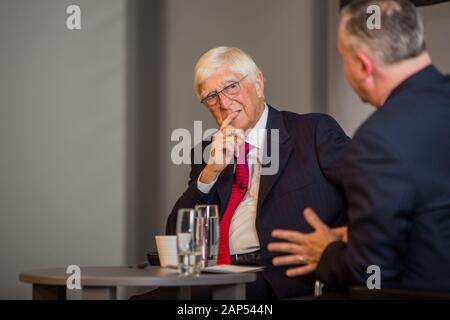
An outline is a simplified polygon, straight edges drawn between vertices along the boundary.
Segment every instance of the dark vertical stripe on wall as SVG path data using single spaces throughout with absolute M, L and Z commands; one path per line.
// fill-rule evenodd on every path
M 313 35 L 311 49 L 312 64 L 315 68 L 311 74 L 312 88 L 314 95 L 314 112 L 320 112 L 325 113 L 327 110 L 327 68 L 328 32 L 328 3 L 325 1 L 314 1 L 312 5 L 313 7 L 312 11 L 313 17 L 312 21 Z
M 128 129 L 127 146 L 128 179 L 127 194 L 127 216 L 126 227 L 127 233 L 126 254 L 127 260 L 131 265 L 146 260 L 145 253 L 154 250 L 154 234 L 161 232 L 158 214 L 160 206 L 159 199 L 161 199 L 158 183 L 161 179 L 159 157 L 157 153 L 161 149 L 160 145 L 161 137 L 159 137 L 161 119 L 162 77 L 161 67 L 163 63 L 164 34 L 163 30 L 164 0 L 127 0 L 128 12 L 128 90 L 127 125 Z

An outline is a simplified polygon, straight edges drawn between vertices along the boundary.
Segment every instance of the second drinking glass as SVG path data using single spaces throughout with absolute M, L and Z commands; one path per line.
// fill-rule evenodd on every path
M 218 250 L 219 236 L 219 211 L 217 205 L 198 205 L 194 208 L 202 219 L 205 237 L 205 241 L 202 250 L 202 266 L 203 268 L 216 265 L 217 261 Z

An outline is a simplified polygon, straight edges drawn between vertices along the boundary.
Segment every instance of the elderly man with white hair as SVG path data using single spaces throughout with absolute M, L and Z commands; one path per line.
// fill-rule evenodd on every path
M 257 282 L 247 284 L 247 297 L 251 299 L 269 299 L 312 294 L 314 287 L 314 277 L 309 275 L 290 280 L 285 274 L 286 267 L 274 267 L 270 263 L 278 254 L 267 251 L 267 244 L 272 241 L 271 232 L 274 228 L 291 228 L 303 232 L 311 231 L 302 214 L 305 207 L 315 207 L 320 218 L 332 227 L 340 227 L 346 223 L 345 204 L 342 191 L 341 172 L 341 156 L 349 139 L 334 119 L 324 114 L 299 114 L 279 111 L 267 104 L 264 92 L 264 75 L 252 59 L 239 48 L 219 47 L 206 52 L 197 63 L 194 73 L 194 90 L 200 102 L 211 113 L 219 129 L 212 137 L 212 141 L 205 141 L 200 148 L 211 146 L 210 157 L 204 163 L 192 165 L 188 187 L 175 205 L 167 220 L 167 234 L 175 234 L 176 216 L 179 208 L 191 208 L 198 204 L 218 204 L 220 213 L 220 232 L 218 264 L 248 264 L 265 266 L 264 271 L 258 274 Z M 299 255 L 294 265 L 304 263 Z M 270 155 L 271 163 L 265 163 L 266 155 Z M 267 130 L 267 139 L 260 133 Z M 274 170 L 267 169 L 275 163 Z

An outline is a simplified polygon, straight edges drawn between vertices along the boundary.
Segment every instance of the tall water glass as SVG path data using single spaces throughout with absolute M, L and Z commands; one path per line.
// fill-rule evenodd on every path
M 218 251 L 219 235 L 219 211 L 217 205 L 197 205 L 195 208 L 198 213 L 200 217 L 204 218 L 203 223 L 204 223 L 203 227 L 205 236 L 205 241 L 202 250 L 202 267 L 214 266 L 217 262 Z
M 199 274 L 201 270 L 201 258 L 203 245 L 205 241 L 205 236 L 203 227 L 204 223 L 204 220 L 195 209 L 179 209 L 177 217 L 177 225 L 176 227 L 179 262 L 178 267 L 180 274 L 186 276 Z

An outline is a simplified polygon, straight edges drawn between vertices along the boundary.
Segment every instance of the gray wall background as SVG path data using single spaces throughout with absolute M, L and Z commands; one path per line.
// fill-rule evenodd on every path
M 55 0 L 28 1 L 24 0 L 4 1 L 0 1 L 0 41 L 1 45 L 0 64 L 0 185 L 0 298 L 31 298 L 31 287 L 17 281 L 20 270 L 53 266 L 121 264 L 125 263 L 126 243 L 126 140 L 127 54 L 126 30 L 127 14 L 126 1 L 120 0 L 75 1 L 82 7 L 83 30 L 70 32 L 66 28 L 66 7 L 74 2 Z
M 18 272 L 29 269 L 70 265 L 117 265 L 134 264 L 145 259 L 145 252 L 155 249 L 153 235 L 164 232 L 165 219 L 176 199 L 186 186 L 188 167 L 172 165 L 170 158 L 172 129 L 183 127 L 192 130 L 194 120 L 204 120 L 203 129 L 214 127 L 209 114 L 196 100 L 191 90 L 192 69 L 199 56 L 210 47 L 221 45 L 239 46 L 252 55 L 265 74 L 267 100 L 278 108 L 299 112 L 327 112 L 335 116 L 350 135 L 373 110 L 361 104 L 345 83 L 335 45 L 337 1 L 251 0 L 244 1 L 192 0 L 82 0 L 72 1 L 50 0 L 0 0 L 0 227 L 0 299 L 26 299 L 31 297 L 31 287 L 18 282 Z M 450 73 L 450 45 L 444 36 L 450 29 L 450 3 L 424 9 L 429 47 L 437 66 Z M 67 31 L 65 24 L 68 4 L 79 4 L 82 11 L 82 31 Z

